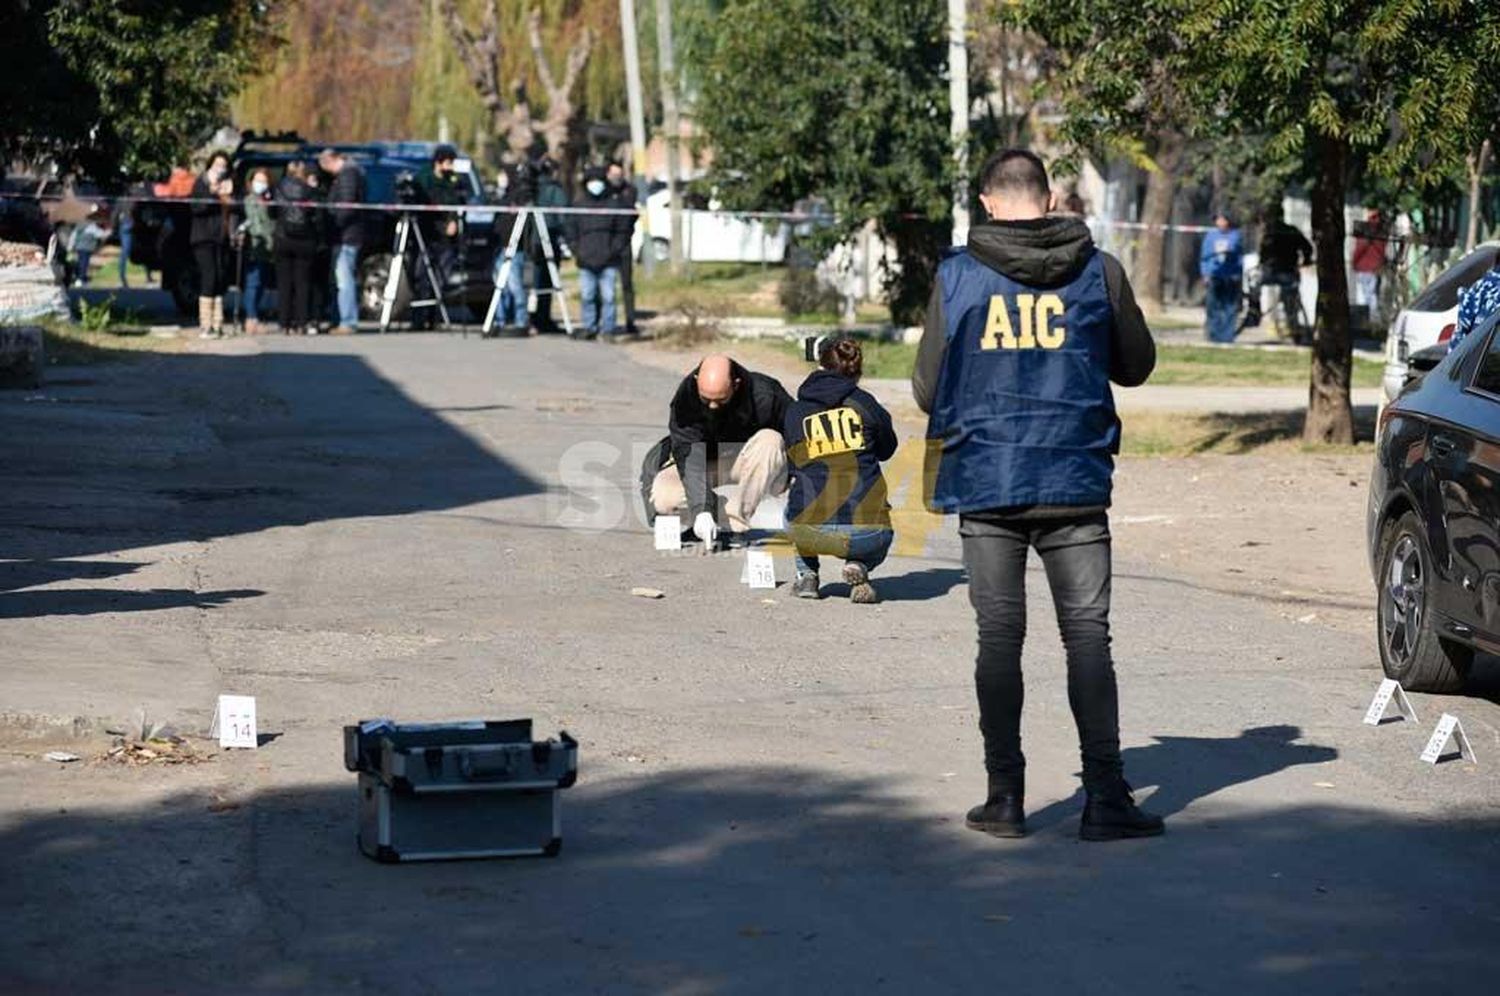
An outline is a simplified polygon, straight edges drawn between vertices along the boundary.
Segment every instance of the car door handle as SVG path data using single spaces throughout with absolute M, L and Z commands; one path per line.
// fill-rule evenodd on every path
M 1445 456 L 1453 452 L 1456 446 L 1456 442 L 1452 437 L 1440 434 L 1431 437 L 1430 447 L 1433 453 L 1438 456 Z

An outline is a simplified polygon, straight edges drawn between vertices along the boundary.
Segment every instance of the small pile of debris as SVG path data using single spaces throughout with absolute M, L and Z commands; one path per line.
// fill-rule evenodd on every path
M 42 247 L 34 244 L 0 240 L 0 267 L 16 267 L 41 265 L 45 263 L 45 253 Z
M 150 764 L 196 764 L 212 760 L 212 754 L 198 752 L 190 742 L 180 736 L 174 735 L 138 740 L 117 736 L 109 750 L 98 758 L 98 762 L 110 762 L 135 766 Z

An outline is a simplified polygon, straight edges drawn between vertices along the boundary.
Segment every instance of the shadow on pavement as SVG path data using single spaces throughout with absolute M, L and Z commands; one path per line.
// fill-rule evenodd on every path
M 872 578 L 883 601 L 890 602 L 925 601 L 942 597 L 965 581 L 966 573 L 962 568 L 928 568 L 892 577 L 883 577 L 877 572 Z M 848 585 L 833 585 L 839 595 L 848 595 Z
M 195 591 L 184 589 L 64 589 L 60 590 L 16 591 L 0 593 L 0 619 L 18 619 L 51 616 L 72 616 L 114 612 L 137 612 L 186 607 L 212 609 L 236 600 L 261 596 L 263 591 L 252 589 L 209 591 Z
M 1296 742 L 1303 734 L 1297 726 L 1277 725 L 1245 729 L 1238 738 L 1154 737 L 1156 744 L 1122 750 L 1125 775 L 1142 807 L 1164 817 L 1174 816 L 1199 800 L 1236 785 L 1253 781 L 1294 766 L 1332 762 L 1339 756 L 1335 748 Z M 1071 829 L 1082 810 L 1084 797 L 1081 787 L 1075 795 L 1028 816 L 1028 825 L 1039 830 L 1065 821 Z M 1158 787 L 1146 800 L 1140 789 Z
M 544 485 L 409 397 L 357 355 L 273 351 L 247 355 L 139 354 L 136 363 L 100 366 L 97 382 L 77 387 L 46 386 L 39 397 L 13 392 L 0 394 L 0 464 L 6 475 L 7 502 L 0 509 L 0 527 L 10 560 L 0 564 L 0 590 L 15 590 L 66 578 L 119 576 L 143 565 L 70 560 L 180 541 L 195 541 L 342 518 L 404 515 L 541 492 Z M 158 607 L 214 594 L 106 592 L 118 605 L 89 610 L 88 599 L 76 592 L 12 598 L 5 614 L 15 617 L 32 605 L 38 611 L 118 611 Z
M 67 580 L 105 580 L 129 574 L 148 564 L 138 561 L 0 561 L 0 593 Z
M 1500 656 L 1481 653 L 1476 653 L 1460 695 L 1482 698 L 1500 705 Z
M 0 880 L 7 902 L 7 928 L 0 936 L 0 988 L 7 992 L 165 992 L 266 991 L 711 993 L 996 991 L 1033 992 L 1359 992 L 1400 979 L 1402 988 L 1489 986 L 1493 970 L 1495 819 L 1457 815 L 1438 823 L 1336 804 L 1224 811 L 1210 821 L 1181 819 L 1159 840 L 1085 846 L 1060 829 L 1001 842 L 961 829 L 961 814 L 926 810 L 891 783 L 778 767 L 683 770 L 581 783 L 565 795 L 564 850 L 556 859 L 382 867 L 355 852 L 355 784 L 266 792 L 236 800 L 183 793 L 125 812 L 83 809 L 13 817 L 0 833 Z M 1226 748 L 1219 763 L 1232 768 L 1238 748 Z

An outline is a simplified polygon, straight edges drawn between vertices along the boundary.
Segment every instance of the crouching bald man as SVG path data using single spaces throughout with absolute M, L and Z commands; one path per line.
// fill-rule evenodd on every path
M 1023 685 L 1021 663 L 1026 621 L 1025 566 L 1030 549 L 1036 549 L 1045 568 L 1066 653 L 1068 697 L 1079 735 L 1086 802 L 1079 834 L 1085 841 L 1161 835 L 1164 821 L 1137 808 L 1121 771 L 1116 678 L 1110 650 L 1111 542 L 1107 513 L 1120 430 L 1109 384 L 1143 384 L 1155 365 L 1155 347 L 1119 261 L 1094 247 L 1087 226 L 1078 218 L 1048 215 L 1052 199 L 1044 164 L 1030 152 L 1009 149 L 991 157 L 980 176 L 981 200 L 990 220 L 971 229 L 966 246 L 940 263 L 913 377 L 914 398 L 928 414 L 929 502 L 934 511 L 957 514 L 978 628 L 976 685 L 988 780 L 987 800 L 967 814 L 968 827 L 1005 838 L 1024 835 L 1024 759 L 1020 738 Z
M 787 462 L 781 429 L 791 399 L 780 383 L 770 376 L 746 370 L 724 354 L 707 355 L 682 381 L 672 400 L 669 415 L 669 435 L 647 454 L 642 471 L 642 491 L 650 521 L 658 514 L 686 514 L 705 549 L 712 548 L 720 531 L 719 500 L 712 489 L 722 484 L 738 484 L 738 496 L 723 509 L 731 532 L 744 533 L 756 508 L 766 495 L 784 493 L 787 488 Z M 722 472 L 728 463 L 727 480 Z

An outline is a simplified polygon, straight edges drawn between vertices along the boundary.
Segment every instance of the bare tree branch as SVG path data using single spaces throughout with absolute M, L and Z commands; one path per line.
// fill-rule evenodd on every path
M 458 9 L 456 0 L 438 0 L 438 6 L 451 39 L 481 101 L 497 122 L 506 109 L 504 97 L 500 84 L 500 43 L 496 9 L 493 0 L 483 4 L 482 26 L 481 33 L 477 34 L 468 27 Z
M 564 75 L 561 85 L 557 82 L 546 55 L 541 36 L 541 16 L 538 9 L 531 8 L 527 22 L 530 46 L 539 79 L 547 96 L 547 110 L 541 130 L 550 154 L 561 156 L 569 135 L 569 128 L 576 111 L 572 98 L 572 92 L 590 56 L 595 36 L 590 28 L 584 27 L 569 49 L 565 60 Z

